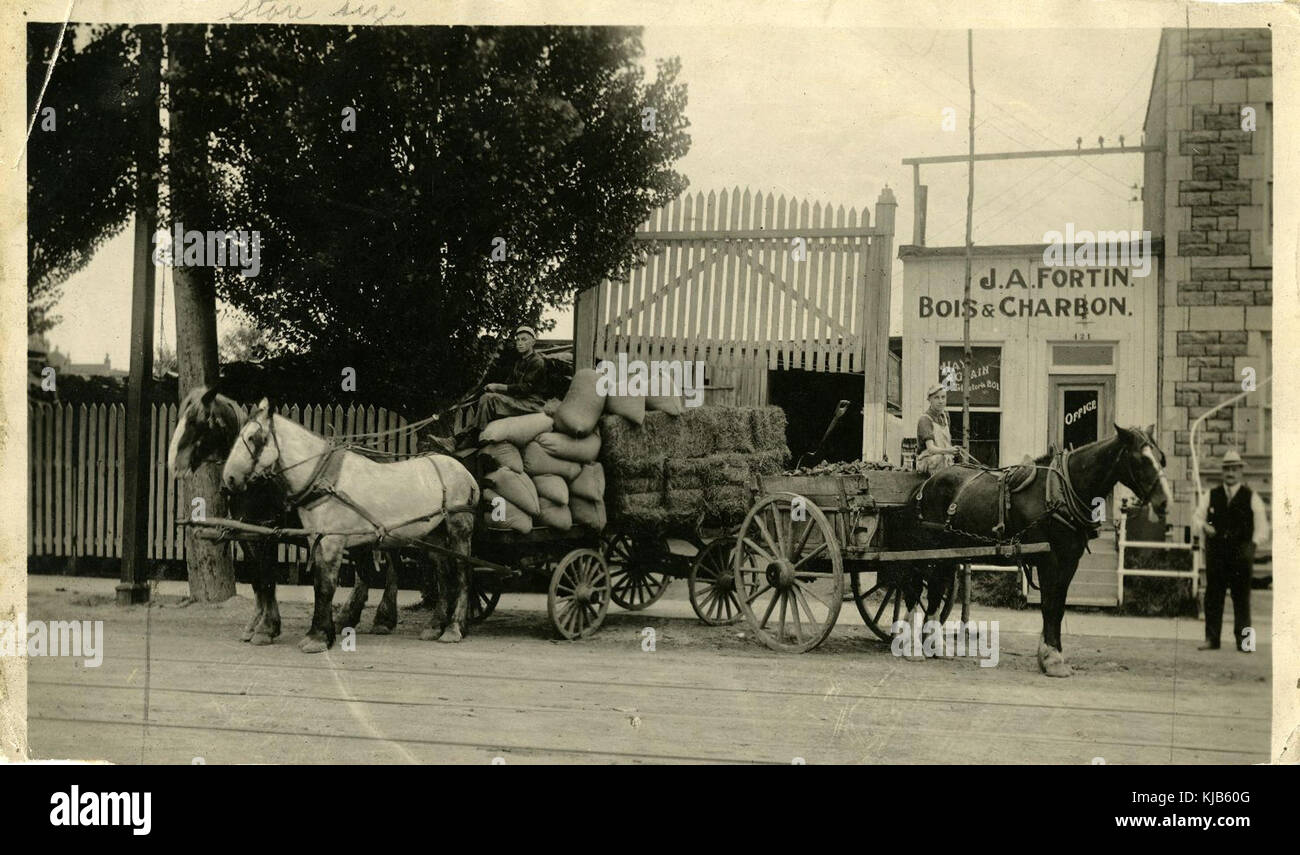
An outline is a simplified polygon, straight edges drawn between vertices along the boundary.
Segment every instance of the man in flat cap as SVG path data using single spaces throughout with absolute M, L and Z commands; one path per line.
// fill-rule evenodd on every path
M 953 445 L 949 420 L 946 409 L 947 389 L 942 383 L 935 383 L 927 391 L 927 410 L 919 417 L 917 427 L 917 442 L 918 448 L 916 467 L 918 471 L 932 473 L 953 464 L 959 452 Z
M 490 422 L 497 419 L 542 411 L 545 404 L 544 396 L 547 373 L 545 358 L 535 351 L 536 329 L 524 323 L 515 330 L 514 343 L 519 356 L 512 368 L 507 383 L 487 383 L 483 392 L 473 402 L 457 405 L 456 411 L 475 405 L 473 422 L 464 426 L 453 439 L 442 437 L 429 437 L 435 448 L 448 454 L 458 448 L 468 455 L 477 445 L 478 434 Z
M 1269 539 L 1269 524 L 1264 503 L 1242 480 L 1243 461 L 1237 450 L 1229 449 L 1222 458 L 1222 484 L 1203 494 L 1194 513 L 1194 527 L 1204 538 L 1207 582 L 1204 598 L 1206 629 L 1205 641 L 1198 650 L 1219 649 L 1225 591 L 1231 591 L 1234 614 L 1234 638 L 1238 650 L 1250 652 L 1254 644 L 1244 647 L 1243 643 L 1250 627 L 1250 587 L 1254 556 L 1257 547 Z

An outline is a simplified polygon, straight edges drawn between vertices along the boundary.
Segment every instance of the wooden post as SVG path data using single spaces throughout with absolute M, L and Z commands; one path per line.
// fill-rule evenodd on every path
M 599 295 L 603 284 L 579 292 L 575 298 L 574 325 L 574 371 L 594 366 L 598 318 Z
M 862 344 L 864 383 L 863 428 L 863 460 L 882 460 L 886 453 L 886 405 L 888 381 L 888 351 L 890 304 L 890 279 L 892 263 L 892 242 L 897 203 L 891 188 L 884 187 L 875 205 L 875 235 L 870 238 L 861 311 L 858 318 Z
M 137 180 L 134 229 L 130 372 L 127 393 L 121 580 L 115 591 L 119 606 L 148 601 L 147 575 L 150 466 L 150 439 L 147 388 L 151 380 L 154 342 L 153 325 L 155 306 L 155 271 L 151 245 L 157 218 L 160 129 L 159 112 L 159 83 L 161 56 L 161 25 L 142 25 L 137 28 L 141 40 L 140 83 L 144 105 L 138 120 Z
M 912 244 L 918 246 L 925 246 L 926 223 L 928 202 L 928 186 L 920 184 L 919 163 L 913 163 L 913 198 L 914 202 Z
M 968 457 L 970 446 L 970 374 L 972 355 L 970 340 L 970 314 L 972 267 L 972 213 L 974 186 L 975 106 L 975 89 L 973 83 L 973 31 L 968 29 L 968 76 L 970 92 L 968 170 L 968 188 L 965 235 L 965 258 L 963 307 L 962 432 L 962 446 Z

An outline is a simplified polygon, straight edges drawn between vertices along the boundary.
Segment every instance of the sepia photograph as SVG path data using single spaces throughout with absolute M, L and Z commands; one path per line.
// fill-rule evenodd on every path
M 14 110 L 4 152 L 16 195 L 7 200 L 6 233 L 26 250 L 26 411 L 7 355 L 1 686 L 8 761 L 124 764 L 1252 765 L 1297 762 L 1294 548 L 1275 538 L 1283 469 L 1274 470 L 1274 151 L 1294 155 L 1295 141 L 1274 132 L 1274 64 L 1293 55 L 1294 14 L 1257 15 L 1171 3 L 1126 25 L 1098 13 L 929 21 L 920 11 L 874 24 L 843 17 L 775 25 L 769 15 L 811 15 L 820 3 L 757 4 L 753 19 L 678 10 L 589 20 L 488 2 L 456 19 L 394 2 L 55 4 L 12 24 Z M 58 794 L 50 823 L 75 825 L 90 793 Z M 6 307 L 16 309 L 21 255 L 6 256 Z M 16 360 L 17 314 L 2 318 Z M 1160 813 L 1134 792 L 1129 813 Z

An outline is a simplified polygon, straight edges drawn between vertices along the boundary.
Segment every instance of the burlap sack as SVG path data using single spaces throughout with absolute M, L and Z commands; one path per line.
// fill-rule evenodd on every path
M 603 501 L 605 492 L 605 478 L 602 465 L 598 462 L 583 465 L 581 474 L 569 484 L 570 495 L 579 497 L 594 501 Z
M 573 527 L 573 517 L 570 509 L 567 505 L 554 502 L 542 496 L 541 501 L 541 509 L 536 519 L 537 523 L 559 531 L 567 531 Z
M 593 431 L 604 408 L 605 402 L 597 387 L 597 372 L 593 369 L 582 369 L 575 372 L 566 396 L 554 413 L 554 425 L 556 430 L 578 437 L 586 436 Z
M 572 513 L 573 520 L 577 523 L 595 531 L 603 530 L 607 522 L 606 511 L 604 502 L 595 502 L 571 495 L 569 506 Z
M 479 438 L 481 442 L 509 442 L 521 448 L 540 434 L 552 430 L 554 426 L 552 418 L 542 413 L 532 413 L 526 415 L 509 417 L 490 422 L 481 432 Z
M 508 442 L 493 442 L 481 448 L 478 453 L 483 456 L 488 463 L 488 469 L 505 467 L 516 473 L 523 473 L 523 461 L 518 447 Z
M 538 493 L 532 480 L 528 475 L 515 472 L 508 468 L 502 467 L 484 476 L 483 481 L 497 493 L 514 505 L 530 515 L 536 516 L 540 509 Z
M 482 523 L 486 528 L 500 530 L 513 530 L 525 534 L 531 532 L 533 525 L 532 517 L 488 487 L 483 492 L 483 502 Z
M 567 483 L 560 475 L 544 474 L 531 476 L 540 499 L 548 499 L 554 503 L 567 506 L 569 499 L 569 488 Z
M 577 477 L 581 471 L 581 464 L 552 456 L 535 440 L 525 445 L 523 453 L 523 464 L 525 473 L 535 476 L 549 474 L 558 475 L 567 481 Z
M 599 455 L 601 440 L 600 435 L 595 433 L 581 438 L 577 438 L 558 432 L 546 432 L 538 436 L 535 440 L 547 453 L 559 459 L 583 463 L 594 462 Z

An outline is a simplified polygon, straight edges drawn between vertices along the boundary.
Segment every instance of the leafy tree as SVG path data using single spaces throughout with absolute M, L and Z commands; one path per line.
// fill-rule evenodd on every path
M 218 273 L 218 293 L 291 349 L 315 354 L 318 373 L 303 383 L 338 386 L 341 368 L 356 368 L 359 396 L 425 413 L 463 392 L 494 352 L 480 334 L 506 332 L 635 262 L 634 230 L 652 209 L 679 195 L 686 181 L 670 167 L 687 149 L 684 85 L 677 83 L 677 61 L 660 62 L 653 81 L 642 75 L 640 31 L 620 28 L 368 28 L 234 26 L 213 29 L 205 62 L 191 71 L 192 83 L 208 100 L 203 129 L 213 138 L 213 228 L 253 228 L 261 232 L 261 272 L 248 279 L 231 267 Z
M 134 67 L 139 49 L 129 26 L 69 26 L 25 152 L 28 187 L 28 333 L 47 332 L 59 319 L 50 314 L 61 294 L 61 284 L 83 267 L 103 244 L 121 231 L 128 221 L 134 200 L 135 115 L 140 106 Z M 29 24 L 27 77 L 28 115 L 34 110 L 62 26 L 57 24 Z M 80 52 L 74 48 L 79 40 L 86 40 Z

